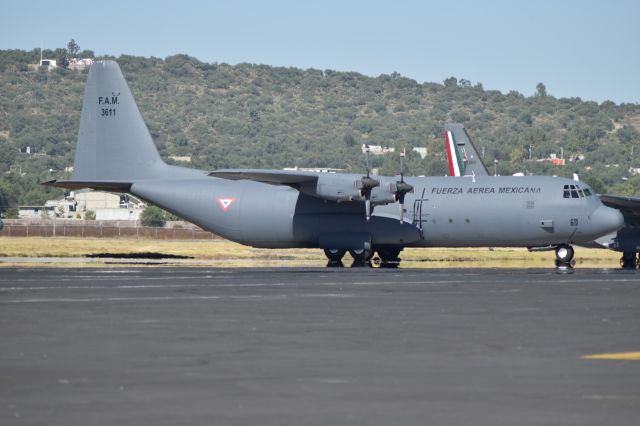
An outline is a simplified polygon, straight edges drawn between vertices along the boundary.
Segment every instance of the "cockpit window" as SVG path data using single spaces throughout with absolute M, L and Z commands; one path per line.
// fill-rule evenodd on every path
M 587 188 L 582 188 L 576 184 L 574 185 L 564 185 L 563 190 L 563 198 L 581 198 L 585 197 L 592 196 L 592 192 Z

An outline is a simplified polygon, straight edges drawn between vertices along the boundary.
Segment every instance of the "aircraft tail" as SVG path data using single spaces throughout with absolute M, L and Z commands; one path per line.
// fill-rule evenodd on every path
M 82 109 L 72 177 L 70 181 L 51 181 L 43 184 L 73 189 L 86 187 L 105 190 L 126 191 L 134 181 L 162 177 L 170 168 L 162 160 L 117 62 L 106 60 L 93 63 L 87 79 Z
M 96 180 L 134 180 L 159 177 L 166 165 L 161 158 L 139 111 L 131 92 L 117 63 L 113 61 L 97 61 L 91 67 L 86 85 L 80 123 L 73 175 L 73 180 L 91 181 Z
M 453 141 L 452 145 L 456 148 L 462 159 L 463 167 L 460 175 L 468 174 L 476 176 L 488 176 L 488 172 L 485 166 L 482 162 L 481 158 L 472 142 L 470 137 L 463 125 L 459 123 L 449 123 L 445 125 L 445 142 L 447 139 L 447 134 L 451 134 L 450 140 Z M 449 163 L 450 169 L 451 169 L 453 156 L 451 157 Z

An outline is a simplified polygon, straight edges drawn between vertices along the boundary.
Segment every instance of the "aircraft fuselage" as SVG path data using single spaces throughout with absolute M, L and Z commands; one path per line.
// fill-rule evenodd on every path
M 405 202 L 405 222 L 400 224 L 398 203 L 375 206 L 371 220 L 367 222 L 361 202 L 334 202 L 304 194 L 294 188 L 244 180 L 235 181 L 203 176 L 203 172 L 185 171 L 185 177 L 177 179 L 138 181 L 131 186 L 132 193 L 228 239 L 252 246 L 273 248 L 322 247 L 323 238 L 332 235 L 369 235 L 374 246 L 454 247 L 491 246 L 542 246 L 586 242 L 612 231 L 622 223 L 618 212 L 603 205 L 588 186 L 565 178 L 545 177 L 407 177 L 406 181 L 415 187 L 414 192 L 407 194 Z M 577 185 L 588 190 L 576 189 L 573 197 L 569 188 Z M 381 178 L 381 187 L 396 178 Z

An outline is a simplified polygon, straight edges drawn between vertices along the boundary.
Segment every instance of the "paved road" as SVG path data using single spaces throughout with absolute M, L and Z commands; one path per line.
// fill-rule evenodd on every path
M 0 424 L 7 425 L 346 425 L 601 425 L 637 424 L 640 414 L 640 361 L 582 360 L 587 354 L 640 351 L 640 272 L 577 270 L 572 275 L 543 270 L 196 269 L 156 267 L 133 269 L 0 269 Z

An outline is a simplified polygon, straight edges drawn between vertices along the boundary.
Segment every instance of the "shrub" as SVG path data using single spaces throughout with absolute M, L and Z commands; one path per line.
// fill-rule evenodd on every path
M 154 206 L 147 206 L 140 216 L 140 221 L 143 226 L 154 227 L 163 227 L 166 221 L 164 211 L 158 207 Z

